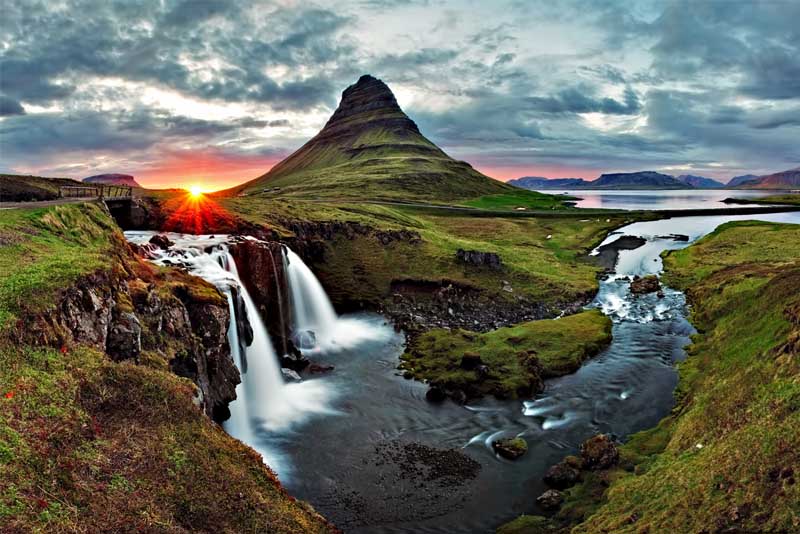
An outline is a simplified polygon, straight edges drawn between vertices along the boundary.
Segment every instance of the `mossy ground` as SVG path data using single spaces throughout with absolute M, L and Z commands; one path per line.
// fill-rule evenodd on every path
M 563 375 L 574 371 L 587 359 L 596 354 L 611 342 L 611 321 L 598 310 L 590 310 L 562 318 L 534 321 L 479 334 L 473 332 L 438 329 L 429 331 L 416 338 L 402 358 L 402 368 L 415 378 L 459 389 L 473 396 L 492 394 L 501 398 L 515 398 L 518 391 L 530 391 L 531 382 L 544 378 Z M 479 380 L 474 370 L 461 369 L 460 362 L 465 353 L 477 355 L 489 370 L 488 376 Z M 541 368 L 530 362 L 533 356 Z
M 57 290 L 65 287 L 76 280 L 78 276 L 103 268 L 109 268 L 113 260 L 113 243 L 116 235 L 114 222 L 106 215 L 97 203 L 65 205 L 51 208 L 3 210 L 0 214 L 0 307 L 0 327 L 17 317 L 22 310 L 34 311 L 43 309 L 53 304 Z
M 596 474 L 570 490 L 564 507 L 547 526 L 574 533 L 731 532 L 800 532 L 799 444 L 800 436 L 800 226 L 752 222 L 727 223 L 691 247 L 665 255 L 666 283 L 686 290 L 693 307 L 691 318 L 700 333 L 693 337 L 688 359 L 679 366 L 680 376 L 676 409 L 655 428 L 635 435 L 621 449 L 620 468 Z M 500 532 L 530 533 L 542 532 L 539 525 Z M 523 525 L 523 519 L 507 528 Z
M 159 268 L 130 258 L 118 229 L 98 204 L 84 203 L 41 209 L 0 211 L 0 408 L 0 531 L 12 533 L 164 533 L 327 532 L 332 529 L 304 504 L 288 496 L 257 453 L 224 433 L 195 407 L 196 385 L 171 373 L 165 357 L 181 347 L 163 347 L 163 351 L 142 354 L 141 365 L 112 362 L 103 352 L 81 345 L 60 347 L 22 346 L 10 341 L 12 331 L 34 314 L 55 308 L 61 291 L 98 270 L 118 273 L 110 280 L 132 280 L 129 291 L 133 295 L 153 284 L 165 300 L 185 291 L 194 300 L 224 303 L 218 291 L 205 282 L 170 268 Z M 130 307 L 132 303 L 120 298 L 117 307 Z

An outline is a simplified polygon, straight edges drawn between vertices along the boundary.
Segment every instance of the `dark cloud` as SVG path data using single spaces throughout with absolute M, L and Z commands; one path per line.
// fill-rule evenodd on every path
M 25 111 L 24 107 L 17 101 L 3 95 L 0 95 L 0 117 L 4 116 L 19 115 L 24 115 Z
M 550 113 L 583 113 L 594 112 L 625 115 L 637 113 L 641 108 L 638 96 L 629 86 L 624 93 L 624 100 L 620 101 L 610 98 L 595 98 L 587 95 L 584 89 L 571 88 L 560 91 L 557 95 L 549 97 L 530 97 L 525 100 L 535 110 Z

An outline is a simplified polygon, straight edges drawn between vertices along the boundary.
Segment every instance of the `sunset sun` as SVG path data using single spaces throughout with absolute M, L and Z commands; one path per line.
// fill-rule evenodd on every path
M 198 185 L 193 185 L 189 187 L 189 192 L 191 196 L 197 198 L 201 196 L 202 196 L 203 192 L 202 188 Z

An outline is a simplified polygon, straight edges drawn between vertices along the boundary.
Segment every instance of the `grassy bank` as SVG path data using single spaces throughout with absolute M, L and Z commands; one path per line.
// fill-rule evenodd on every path
M 727 223 L 691 247 L 665 256 L 666 282 L 686 291 L 692 305 L 691 319 L 700 333 L 693 337 L 688 359 L 679 366 L 680 379 L 675 410 L 654 429 L 635 435 L 621 450 L 620 469 L 592 474 L 584 483 L 569 490 L 566 504 L 551 521 L 533 517 L 522 518 L 498 531 L 504 534 L 557 531 L 578 533 L 711 532 L 794 532 L 800 528 L 800 484 L 796 483 L 800 461 L 800 381 L 800 230 L 799 226 L 752 222 Z
M 17 334 L 33 325 L 56 328 L 63 292 L 91 276 L 93 281 L 120 285 L 107 288 L 95 287 L 98 295 L 115 294 L 115 311 L 131 312 L 130 295 L 157 294 L 164 306 L 179 294 L 196 305 L 206 303 L 226 307 L 218 292 L 206 283 L 169 268 L 158 269 L 131 257 L 114 222 L 98 204 L 87 203 L 32 210 L 5 210 L 0 213 L 0 411 L 0 532 L 106 532 L 110 533 L 267 532 L 289 533 L 328 532 L 332 529 L 306 505 L 288 496 L 257 453 L 229 436 L 198 409 L 196 384 L 170 372 L 171 362 L 199 341 L 172 336 L 171 342 L 131 360 L 115 363 L 102 351 L 83 344 L 20 346 Z M 142 338 L 157 339 L 164 333 L 149 330 L 144 317 Z M 92 328 L 90 317 L 86 314 L 80 328 Z
M 579 300 L 596 291 L 598 266 L 584 256 L 614 228 L 633 221 L 635 216 L 620 214 L 609 216 L 587 215 L 578 211 L 569 216 L 554 218 L 483 217 L 468 213 L 438 213 L 416 207 L 362 203 L 327 203 L 290 200 L 263 200 L 255 202 L 248 198 L 233 198 L 221 201 L 229 211 L 253 223 L 269 225 L 284 236 L 292 233 L 284 227 L 286 221 L 358 223 L 380 230 L 410 230 L 420 235 L 418 244 L 399 240 L 385 245 L 373 236 L 336 235 L 326 248 L 325 261 L 314 265 L 315 271 L 335 301 L 379 302 L 391 296 L 391 285 L 394 280 L 451 281 L 480 290 L 494 298 L 512 300 L 521 295 L 536 301 L 555 304 Z M 497 253 L 504 266 L 499 270 L 475 268 L 456 261 L 457 249 Z M 509 282 L 514 292 L 502 292 L 503 281 Z
M 558 319 L 533 321 L 481 334 L 466 331 L 432 330 L 416 338 L 403 356 L 401 368 L 414 378 L 441 385 L 447 389 L 457 389 L 466 393 L 468 397 L 494 395 L 500 398 L 515 398 L 518 394 L 531 395 L 531 384 L 541 383 L 542 379 L 572 373 L 587 359 L 596 354 L 611 341 L 611 321 L 598 310 L 591 310 Z M 461 364 L 465 355 L 478 360 L 488 368 L 486 376 L 478 378 L 474 369 L 465 369 Z

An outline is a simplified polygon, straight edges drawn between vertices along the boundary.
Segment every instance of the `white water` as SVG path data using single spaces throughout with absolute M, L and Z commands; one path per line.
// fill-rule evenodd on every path
M 373 339 L 380 333 L 363 321 L 338 317 L 321 283 L 301 258 L 290 249 L 284 248 L 285 254 L 284 258 L 291 300 L 293 327 L 295 342 L 302 351 L 333 352 L 352 347 L 368 339 Z M 309 331 L 314 335 L 308 336 Z
M 151 247 L 152 262 L 161 265 L 179 265 L 218 287 L 228 300 L 231 319 L 228 330 L 228 337 L 232 356 L 241 373 L 241 383 L 236 387 L 237 399 L 230 404 L 231 418 L 222 425 L 228 433 L 253 447 L 264 457 L 264 461 L 285 479 L 289 473 L 289 464 L 275 447 L 267 446 L 267 437 L 276 432 L 283 432 L 315 415 L 336 413 L 329 407 L 333 394 L 324 380 L 312 380 L 288 384 L 284 382 L 278 358 L 255 304 L 240 279 L 235 262 L 228 251 L 227 236 L 196 236 L 177 234 L 165 234 L 176 244 L 166 251 Z M 253 334 L 253 342 L 243 350 L 240 342 L 232 293 L 234 287 L 242 297 Z M 126 232 L 127 240 L 145 246 L 155 232 Z M 330 306 L 334 328 L 337 320 Z M 303 264 L 297 257 L 296 264 Z

